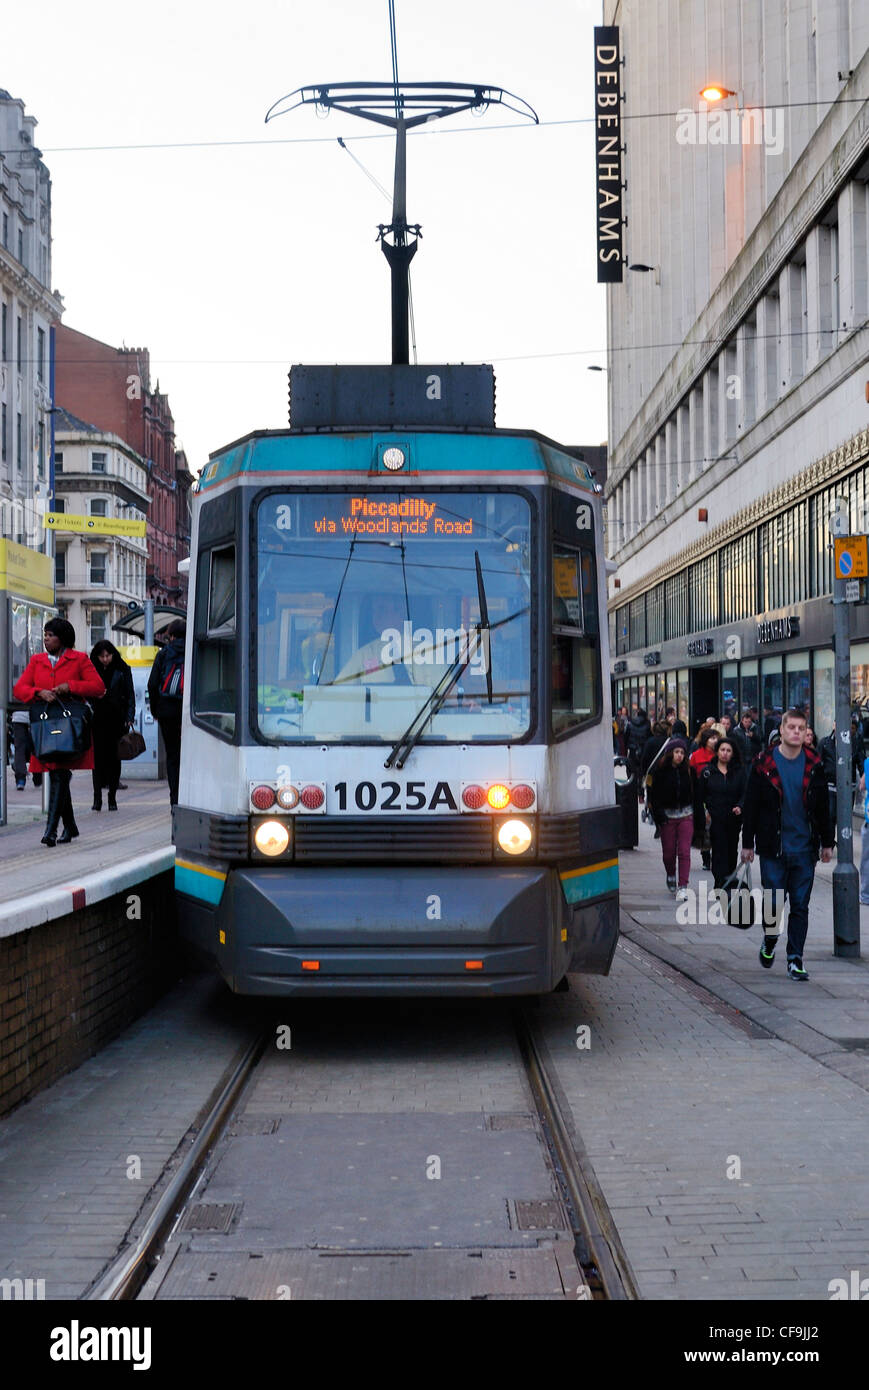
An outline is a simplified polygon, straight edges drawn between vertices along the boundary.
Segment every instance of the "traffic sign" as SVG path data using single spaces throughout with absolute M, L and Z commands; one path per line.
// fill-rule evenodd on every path
M 847 602 L 859 602 L 861 585 L 860 580 L 856 579 L 845 581 L 845 598 Z
M 838 537 L 834 539 L 835 557 L 835 574 L 838 579 L 851 580 L 869 577 L 869 553 L 867 553 L 867 535 Z
M 77 532 L 104 535 L 112 535 L 144 538 L 146 534 L 146 520 L 123 520 L 111 518 L 79 515 L 67 513 L 47 512 L 43 517 L 45 529 L 62 532 Z

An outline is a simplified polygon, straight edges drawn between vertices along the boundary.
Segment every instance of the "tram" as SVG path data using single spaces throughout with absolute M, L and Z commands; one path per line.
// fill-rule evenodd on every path
M 495 428 L 492 368 L 407 366 L 292 368 L 290 429 L 257 431 L 212 455 L 198 482 L 194 502 L 179 804 L 173 816 L 179 919 L 183 935 L 208 955 L 234 992 L 253 995 L 518 995 L 550 991 L 571 971 L 608 973 L 617 941 L 619 826 L 603 675 L 608 665 L 601 493 L 585 463 L 537 432 Z

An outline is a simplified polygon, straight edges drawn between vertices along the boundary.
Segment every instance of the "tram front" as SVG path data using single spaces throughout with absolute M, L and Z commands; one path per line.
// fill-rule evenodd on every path
M 182 805 L 176 814 L 177 878 L 183 920 L 237 992 L 256 994 L 520 994 L 550 990 L 569 968 L 607 972 L 617 937 L 617 827 L 608 721 L 602 721 L 599 514 L 591 482 L 577 483 L 577 465 L 531 436 L 451 436 L 421 433 L 401 438 L 267 436 L 258 446 L 283 462 L 272 486 L 253 487 L 253 458 L 212 502 L 223 522 L 201 505 L 187 738 L 199 745 L 195 776 L 182 774 Z M 552 474 L 556 458 L 573 470 L 574 484 Z M 365 469 L 347 469 L 354 451 L 364 458 Z M 325 461 L 342 463 L 324 486 Z

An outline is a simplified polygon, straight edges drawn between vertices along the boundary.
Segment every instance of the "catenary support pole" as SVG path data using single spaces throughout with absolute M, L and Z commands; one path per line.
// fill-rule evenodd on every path
M 852 768 L 850 662 L 850 605 L 845 598 L 845 581 L 834 577 L 835 690 L 836 694 L 835 727 L 837 810 L 837 860 L 833 873 L 833 912 L 834 956 L 852 958 L 860 956 L 859 875 L 853 860 Z

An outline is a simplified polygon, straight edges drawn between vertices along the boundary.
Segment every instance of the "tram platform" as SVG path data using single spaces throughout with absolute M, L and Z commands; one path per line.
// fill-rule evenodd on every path
M 167 782 L 131 782 L 127 791 L 118 793 L 118 813 L 108 813 L 91 811 L 92 789 L 90 772 L 73 773 L 72 796 L 80 836 L 70 844 L 48 849 L 40 843 L 44 819 L 41 789 L 34 788 L 28 775 L 26 790 L 17 791 L 11 771 L 7 770 L 7 825 L 0 828 L 0 937 L 11 935 L 64 915 L 82 905 L 97 902 L 135 883 L 170 869 L 174 861 Z

